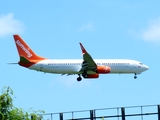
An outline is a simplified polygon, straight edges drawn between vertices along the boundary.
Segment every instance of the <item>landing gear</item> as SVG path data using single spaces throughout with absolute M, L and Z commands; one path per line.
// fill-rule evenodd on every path
M 84 78 L 88 78 L 87 72 L 85 70 L 84 73 L 82 75 Z M 78 76 L 77 79 L 78 82 L 82 80 L 82 79 L 81 74 L 78 74 L 79 78 Z
M 77 81 L 81 81 L 82 79 L 80 75 L 79 76 L 77 79 Z
M 84 73 L 81 75 L 85 78 L 88 78 L 87 72 L 85 70 Z
M 135 79 L 137 79 L 136 72 L 134 78 Z
M 85 78 L 88 78 L 88 75 L 87 74 L 83 74 L 81 75 Z
M 79 77 L 78 76 L 77 81 L 81 81 L 82 79 L 83 78 Z
M 134 79 L 137 79 L 137 76 L 134 76 Z

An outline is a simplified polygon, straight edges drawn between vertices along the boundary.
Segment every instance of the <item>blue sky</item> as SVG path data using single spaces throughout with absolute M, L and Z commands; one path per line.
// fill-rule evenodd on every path
M 125 0 L 114 0 L 110 1 L 106 0 L 102 0 L 98 1 L 94 0 L 90 1 L 81 0 L 37 1 L 39 0 L 30 1 L 32 0 L 25 1 L 18 0 L 14 1 L 0 1 L 0 44 L 1 64 L 0 89 L 4 86 L 10 86 L 14 92 L 14 102 L 15 106 L 26 109 L 26 111 L 31 108 L 35 110 L 43 109 L 46 113 L 98 108 L 124 106 L 155 104 L 160 104 L 160 98 L 159 93 L 160 87 L 159 88 L 160 81 L 159 77 L 160 45 L 160 0 L 140 0 L 129 1 Z M 17 62 L 19 59 L 13 38 L 13 34 L 19 34 L 36 53 L 47 58 L 62 59 L 81 59 L 82 57 L 81 51 L 79 46 L 79 42 L 82 42 L 87 51 L 91 54 L 93 58 L 109 58 L 132 59 L 140 61 L 149 66 L 149 70 L 139 75 L 137 80 L 134 80 L 133 75 L 101 75 L 100 78 L 92 80 L 83 80 L 79 82 L 76 81 L 77 76 L 64 76 L 52 74 L 46 74 L 26 69 L 16 65 L 8 65 L 9 62 Z

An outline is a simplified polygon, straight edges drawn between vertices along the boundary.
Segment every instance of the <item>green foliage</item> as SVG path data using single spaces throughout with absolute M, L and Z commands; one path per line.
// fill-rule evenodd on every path
M 0 111 L 0 120 L 4 120 L 4 116 Z
M 32 119 L 33 120 L 42 120 L 43 119 L 42 115 L 38 114 L 41 113 L 46 113 L 42 110 L 34 111 L 31 109 L 32 111 L 30 115 Z
M 105 120 L 103 116 L 101 120 Z
M 44 111 L 35 111 L 29 114 L 29 113 L 24 111 L 23 109 L 14 107 L 12 103 L 13 103 L 13 100 L 11 96 L 13 95 L 13 90 L 9 87 L 4 87 L 2 91 L 2 95 L 0 95 L 0 120 L 42 120 L 42 116 L 37 113 L 44 113 Z

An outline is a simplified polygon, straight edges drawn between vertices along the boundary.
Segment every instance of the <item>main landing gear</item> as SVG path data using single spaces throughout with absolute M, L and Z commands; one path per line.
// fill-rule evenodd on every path
M 85 70 L 82 75 L 84 78 L 88 78 L 87 72 Z M 78 74 L 79 78 L 78 76 L 77 79 L 78 82 L 82 80 L 81 74 Z
M 82 79 L 82 78 L 79 74 L 79 78 L 78 76 L 77 81 L 81 81 Z
M 137 79 L 136 73 L 135 72 L 134 76 L 135 74 L 134 79 Z

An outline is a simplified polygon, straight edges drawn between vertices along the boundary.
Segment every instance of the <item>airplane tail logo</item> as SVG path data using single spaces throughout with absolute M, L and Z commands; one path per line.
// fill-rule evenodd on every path
M 32 57 L 32 55 L 29 50 L 30 49 L 28 49 L 18 40 L 14 41 L 16 42 L 16 46 L 17 45 L 26 53 L 28 58 Z
M 26 59 L 30 61 L 31 60 L 43 60 L 46 58 L 41 57 L 36 55 L 32 50 L 22 39 L 19 35 L 13 35 L 17 49 L 20 57 L 24 57 Z

